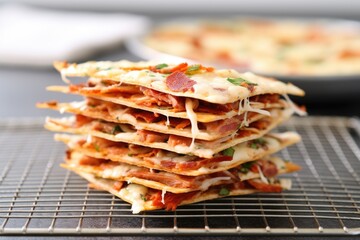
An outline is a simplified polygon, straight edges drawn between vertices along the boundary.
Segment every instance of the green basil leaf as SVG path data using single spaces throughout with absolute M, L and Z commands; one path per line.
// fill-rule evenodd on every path
M 190 73 L 196 71 L 200 69 L 200 64 L 197 64 L 189 66 L 186 72 L 186 73 Z
M 120 126 L 119 125 L 115 125 L 113 128 L 111 133 L 114 135 L 115 134 L 119 132 L 122 132 L 122 130 Z
M 243 83 L 245 83 L 249 85 L 257 86 L 259 84 L 253 83 L 245 79 L 241 78 L 227 78 L 227 82 L 228 81 L 233 84 L 239 86 Z
M 96 151 L 99 152 L 100 150 L 99 144 L 98 146 L 95 142 L 93 145 Z
M 225 196 L 229 195 L 230 191 L 226 188 L 222 187 L 219 192 L 219 195 L 224 196 Z
M 232 157 L 233 156 L 235 151 L 234 148 L 230 147 L 231 148 L 228 148 L 222 151 L 222 153 L 223 155 Z
M 169 64 L 161 63 L 163 64 L 159 64 L 154 67 L 157 69 L 161 69 L 169 66 L 167 65 Z

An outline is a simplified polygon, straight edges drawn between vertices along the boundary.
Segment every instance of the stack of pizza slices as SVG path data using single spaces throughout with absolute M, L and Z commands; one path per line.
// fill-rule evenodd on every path
M 131 62 L 127 61 L 107 62 L 72 64 L 57 61 L 55 64 L 67 86 L 50 86 L 47 90 L 80 95 L 84 97 L 84 101 L 65 103 L 54 101 L 39 103 L 38 107 L 52 109 L 73 114 L 69 117 L 57 118 L 47 118 L 45 126 L 49 130 L 64 133 L 55 135 L 56 140 L 64 142 L 68 148 L 63 167 L 71 170 L 89 181 L 91 186 L 107 191 L 130 203 L 133 213 L 147 210 L 160 209 L 175 210 L 177 206 L 227 196 L 248 194 L 258 192 L 278 192 L 290 188 L 291 182 L 287 179 L 278 179 L 277 175 L 299 170 L 300 166 L 270 155 L 299 141 L 300 137 L 296 132 L 269 133 L 277 126 L 288 119 L 294 112 L 305 114 L 303 110 L 290 101 L 288 94 L 301 96 L 305 93 L 295 86 L 249 73 L 240 73 L 234 70 L 218 70 L 198 64 L 172 64 L 145 62 Z

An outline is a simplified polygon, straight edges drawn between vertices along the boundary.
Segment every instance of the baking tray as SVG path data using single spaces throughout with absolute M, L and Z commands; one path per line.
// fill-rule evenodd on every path
M 293 189 L 282 193 L 262 193 L 236 197 L 229 197 L 180 207 L 174 212 L 160 210 L 133 215 L 128 204 L 103 191 L 90 189 L 85 180 L 58 166 L 63 160 L 65 147 L 61 144 L 52 140 L 52 134 L 42 128 L 43 119 L 10 119 L 0 120 L 0 199 L 0 235 L 19 235 L 23 236 L 40 235 L 150 235 L 251 235 L 255 234 L 268 235 L 280 234 L 293 235 L 349 235 L 360 234 L 360 148 L 360 122 L 354 118 L 320 117 L 309 117 L 305 118 L 294 118 L 276 131 L 295 130 L 303 136 L 302 142 L 279 153 L 283 158 L 296 162 L 303 167 L 302 171 L 285 176 L 293 179 Z

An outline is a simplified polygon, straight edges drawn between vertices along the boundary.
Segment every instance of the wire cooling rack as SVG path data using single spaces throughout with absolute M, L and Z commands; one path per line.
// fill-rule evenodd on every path
M 303 167 L 303 171 L 286 176 L 293 180 L 292 190 L 277 194 L 256 194 L 245 196 L 231 197 L 179 207 L 175 212 L 155 211 L 133 215 L 128 204 L 105 192 L 88 188 L 86 181 L 74 174 L 59 167 L 64 155 L 64 146 L 52 140 L 52 134 L 42 129 L 41 119 L 28 119 L 0 120 L 0 235 L 82 235 L 115 235 L 210 234 L 310 234 L 347 235 L 360 233 L 360 124 L 357 119 L 345 118 L 309 117 L 305 118 L 295 118 L 277 130 L 295 130 L 303 136 L 302 142 L 278 153 L 283 157 L 299 164 Z

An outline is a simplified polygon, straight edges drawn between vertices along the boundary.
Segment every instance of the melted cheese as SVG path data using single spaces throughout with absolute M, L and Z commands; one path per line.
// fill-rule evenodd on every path
M 88 134 L 86 139 L 86 143 L 90 144 L 92 141 L 92 135 Z
M 67 84 L 71 84 L 71 82 L 67 77 L 67 73 L 68 75 L 70 71 L 69 67 L 68 69 L 64 69 L 60 71 L 60 73 L 62 81 L 66 83 Z
M 137 135 L 135 134 L 137 133 L 131 132 L 122 132 L 117 134 L 116 133 L 115 138 L 131 141 L 134 141 L 135 140 Z
M 292 182 L 291 179 L 279 179 L 280 184 L 283 189 L 290 190 L 292 186 Z
M 165 125 L 166 123 L 167 128 L 168 127 L 170 126 L 170 122 L 169 115 L 166 115 L 166 120 L 167 118 Z
M 135 184 L 129 184 L 126 188 L 122 188 L 119 193 L 123 198 L 131 202 L 132 206 L 131 209 L 134 215 L 145 209 L 145 201 L 143 200 L 143 196 L 145 196 L 147 192 L 147 188 L 141 185 Z
M 268 180 L 264 175 L 262 171 L 260 166 L 257 165 L 258 173 L 259 171 L 260 180 L 265 183 L 268 184 L 269 184 L 269 181 Z
M 76 109 L 79 109 L 81 111 L 85 110 L 87 107 L 86 101 L 82 101 L 78 102 L 72 102 L 71 101 L 70 106 Z
M 285 169 L 286 167 L 285 162 L 280 158 L 277 157 L 273 157 L 269 159 L 270 161 L 274 163 L 277 167 L 278 170 Z
M 289 97 L 287 94 L 283 94 L 283 96 L 289 105 L 293 110 L 294 112 L 300 116 L 306 116 L 307 114 L 308 113 L 302 110 L 295 104 L 293 102 Z
M 201 185 L 199 189 L 202 191 L 204 191 L 208 189 L 208 188 L 216 183 L 220 182 L 221 181 L 226 181 L 232 179 L 229 177 L 215 177 L 217 178 L 213 178 L 207 179 L 201 183 Z
M 244 103 L 243 110 L 251 112 L 255 112 L 263 115 L 270 116 L 270 112 L 266 110 L 262 109 L 253 108 L 250 103 L 250 102 L 249 98 L 245 98 L 244 101 Z
M 191 141 L 190 150 L 191 151 L 193 151 L 195 146 L 195 139 L 199 133 L 198 125 L 197 120 L 197 116 L 193 110 L 193 102 L 191 99 L 187 98 L 185 103 L 186 111 L 188 117 L 191 123 L 192 143 Z
M 164 189 L 166 188 L 162 189 L 161 199 L 161 203 L 165 204 L 165 199 L 166 189 Z
M 127 173 L 130 171 L 135 169 L 135 171 L 138 167 L 135 166 L 122 164 L 122 165 L 115 166 L 110 168 L 104 169 L 102 174 L 104 178 L 110 178 L 115 179 L 117 178 L 126 177 Z M 131 182 L 132 181 L 129 177 L 129 181 Z

